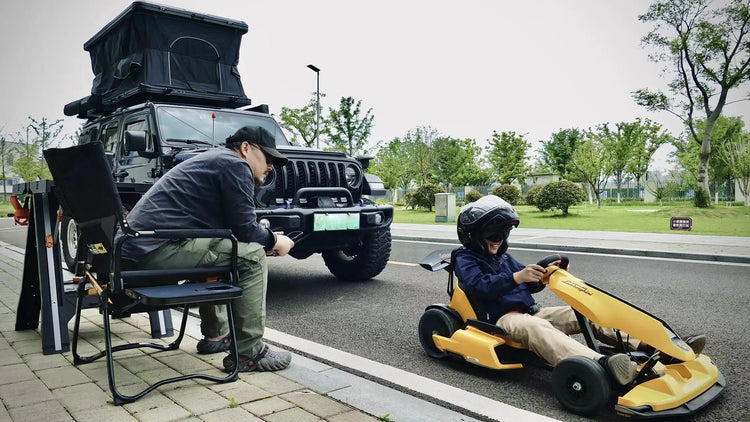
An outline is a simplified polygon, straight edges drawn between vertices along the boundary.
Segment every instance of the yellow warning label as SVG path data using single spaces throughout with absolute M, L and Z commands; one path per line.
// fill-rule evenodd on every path
M 108 252 L 104 245 L 100 243 L 96 243 L 98 244 L 93 244 L 89 245 L 89 247 L 90 251 L 94 254 L 105 254 Z

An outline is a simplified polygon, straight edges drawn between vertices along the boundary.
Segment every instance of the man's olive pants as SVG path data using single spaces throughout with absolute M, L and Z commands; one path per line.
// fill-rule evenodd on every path
M 506 330 L 511 339 L 525 345 L 532 351 L 554 366 L 562 360 L 574 356 L 583 356 L 596 360 L 603 356 L 585 345 L 570 337 L 569 334 L 576 334 L 582 332 L 574 312 L 570 306 L 543 307 L 534 315 L 517 312 L 509 312 L 502 316 L 495 324 Z M 618 344 L 614 330 L 592 324 L 592 329 L 596 338 L 607 344 L 614 345 Z M 622 337 L 633 351 L 638 348 L 640 341 L 634 338 L 628 338 L 624 332 Z
M 232 302 L 233 317 L 235 326 L 238 350 L 241 355 L 252 357 L 260 353 L 263 348 L 262 338 L 264 333 L 266 310 L 265 304 L 267 285 L 267 263 L 264 249 L 261 244 L 238 242 L 238 269 L 239 275 L 238 286 L 243 289 L 243 295 Z M 168 242 L 150 253 L 137 264 L 139 268 L 157 269 L 183 267 L 221 266 L 230 264 L 232 243 L 229 239 L 189 239 L 178 242 Z M 228 332 L 227 318 L 224 305 L 200 305 L 199 310 L 201 321 L 201 332 L 206 337 L 220 337 Z

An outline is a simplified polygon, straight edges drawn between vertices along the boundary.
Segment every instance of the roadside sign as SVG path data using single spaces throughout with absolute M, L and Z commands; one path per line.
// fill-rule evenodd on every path
M 672 217 L 670 220 L 670 230 L 692 230 L 692 218 L 688 217 Z

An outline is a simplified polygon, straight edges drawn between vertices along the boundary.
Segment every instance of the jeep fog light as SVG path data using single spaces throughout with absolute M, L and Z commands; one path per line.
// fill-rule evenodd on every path
M 365 217 L 365 221 L 368 226 L 379 225 L 383 222 L 383 216 L 382 212 L 372 212 L 368 213 L 363 213 L 364 217 Z

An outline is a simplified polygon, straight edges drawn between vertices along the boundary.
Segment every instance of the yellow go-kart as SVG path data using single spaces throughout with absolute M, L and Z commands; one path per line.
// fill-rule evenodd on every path
M 591 359 L 580 357 L 565 359 L 553 368 L 544 362 L 540 364 L 552 370 L 552 383 L 555 396 L 564 407 L 577 414 L 594 415 L 610 402 L 613 390 L 617 394 L 616 412 L 626 417 L 639 418 L 674 417 L 690 415 L 709 404 L 721 394 L 726 384 L 724 377 L 708 356 L 702 354 L 696 355 L 666 322 L 637 307 L 571 275 L 567 270 L 569 258 L 559 255 L 550 255 L 539 261 L 539 265 L 546 268 L 542 283 L 574 309 L 587 345 L 601 354 L 628 353 L 639 365 L 637 378 L 630 384 L 622 387 L 611 383 L 603 367 Z M 419 265 L 431 271 L 445 270 L 449 272 L 448 293 L 451 299 L 450 304 L 434 304 L 427 307 L 419 322 L 419 335 L 421 344 L 428 355 L 434 358 L 456 356 L 474 364 L 497 370 L 517 369 L 526 364 L 538 364 L 542 361 L 522 344 L 512 341 L 501 327 L 478 320 L 469 298 L 454 279 L 451 261 L 451 250 L 437 250 L 426 257 Z M 590 323 L 615 329 L 620 343 L 618 347 L 603 345 L 595 339 Z M 635 337 L 655 348 L 654 354 L 627 350 L 619 331 Z M 670 359 L 660 359 L 666 354 Z

